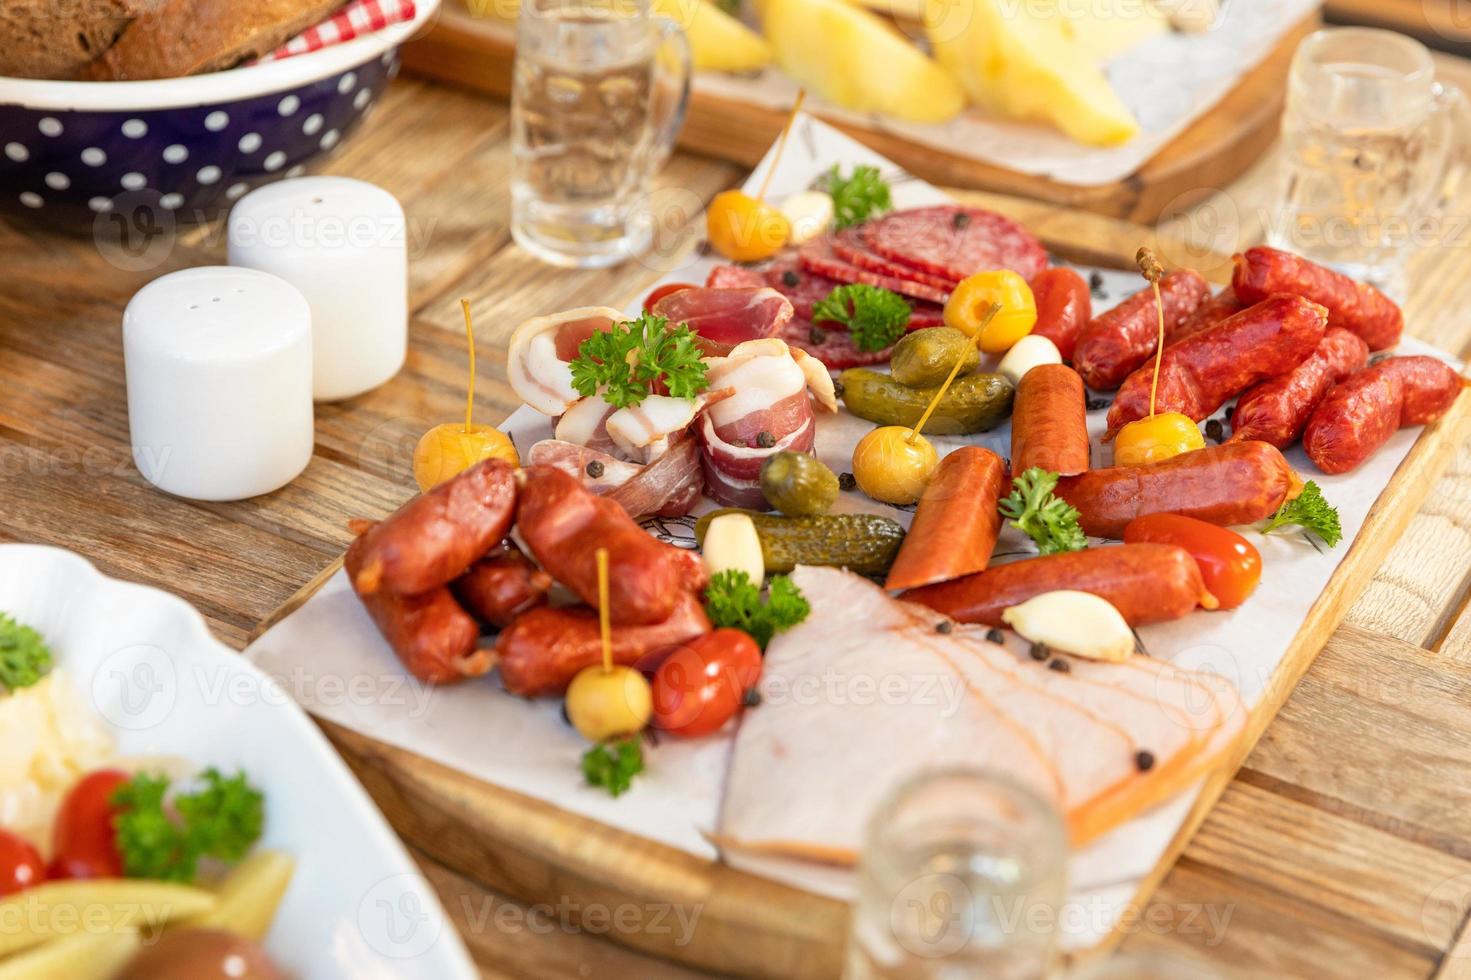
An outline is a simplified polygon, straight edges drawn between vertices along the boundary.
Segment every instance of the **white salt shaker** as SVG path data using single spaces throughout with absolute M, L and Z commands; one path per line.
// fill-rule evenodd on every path
M 312 348 L 310 308 L 298 289 L 275 276 L 249 269 L 209 267 L 180 271 L 159 278 L 139 291 L 125 308 L 123 333 L 130 434 L 135 464 L 146 479 L 168 493 L 200 500 L 238 500 L 270 492 L 293 480 L 309 464 L 313 449 Z
M 387 381 L 399 371 L 406 357 L 408 313 L 407 257 L 404 210 L 390 193 L 369 183 L 341 177 L 316 176 L 276 182 L 251 192 L 234 205 L 228 220 L 229 264 L 271 272 L 298 287 L 312 309 L 315 399 L 333 401 L 354 397 Z

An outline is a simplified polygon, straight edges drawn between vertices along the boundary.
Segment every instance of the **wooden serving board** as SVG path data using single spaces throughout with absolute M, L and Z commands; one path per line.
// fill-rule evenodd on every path
M 1023 196 L 1150 225 L 1229 184 L 1260 159 L 1275 139 L 1285 98 L 1287 71 L 1298 42 L 1322 23 L 1316 11 L 1287 33 L 1272 52 L 1231 93 L 1128 178 L 1098 187 L 1079 187 L 1016 172 L 918 144 L 879 129 L 827 119 L 832 124 L 919 177 L 937 184 Z M 447 3 L 431 32 L 403 48 L 403 64 L 413 72 L 508 99 L 515 50 L 503 21 L 477 17 L 455 3 Z M 786 121 L 786 113 L 697 91 L 693 93 L 679 143 L 684 149 L 752 166 L 762 157 Z
M 806 978 L 835 977 L 840 971 L 848 920 L 847 905 L 717 864 L 468 776 L 461 772 L 332 723 L 321 724 L 398 831 L 410 843 L 484 887 L 531 904 L 559 908 L 575 923 L 588 913 L 587 927 L 634 949 L 704 970 L 746 976 Z M 1238 769 L 1415 515 L 1437 479 L 1471 434 L 1471 392 L 1464 392 L 1444 419 L 1423 433 L 1396 472 L 1280 662 L 1227 763 L 1206 782 L 1198 800 L 1130 906 L 1142 910 Z M 1158 244 L 1144 228 L 976 194 L 976 203 L 1002 208 L 1030 225 L 1054 253 L 1074 261 L 1127 269 L 1136 243 Z M 334 564 L 259 625 L 255 636 L 302 605 L 337 570 Z M 610 930 L 605 920 L 610 909 L 629 909 L 630 925 Z M 680 916 L 694 924 L 688 942 L 681 942 Z M 1201 257 L 1200 267 L 1222 271 L 1225 262 Z M 1125 919 L 1113 936 L 1117 939 L 1135 924 Z
M 1431 47 L 1452 51 L 1464 55 L 1471 51 L 1471 11 L 1462 0 L 1325 0 L 1324 13 L 1327 19 L 1336 24 L 1379 27 L 1410 35 Z

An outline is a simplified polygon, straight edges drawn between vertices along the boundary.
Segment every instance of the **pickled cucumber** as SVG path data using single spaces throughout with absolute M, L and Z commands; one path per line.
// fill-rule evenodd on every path
M 825 513 L 837 499 L 839 488 L 837 477 L 826 465 L 810 455 L 788 451 L 774 453 L 763 463 L 760 473 L 760 485 L 769 505 L 789 516 L 815 515 Z
M 1007 378 L 997 374 L 971 374 L 957 377 L 927 423 L 923 432 L 936 435 L 968 434 L 992 429 L 1010 416 L 1014 390 Z M 915 426 L 940 386 L 910 387 L 889 376 L 869 369 L 853 368 L 843 372 L 839 379 L 844 401 L 849 411 L 858 417 L 884 425 Z
M 722 508 L 702 516 L 696 523 L 696 541 L 702 544 L 710 520 L 721 514 L 736 512 L 748 513 L 755 525 L 761 542 L 765 568 L 768 573 L 787 573 L 800 564 L 844 567 L 859 574 L 875 576 L 885 575 L 906 535 L 903 527 L 892 519 L 870 514 L 819 515 L 792 517 Z
M 973 372 L 979 364 L 981 354 L 967 335 L 953 327 L 937 327 L 912 331 L 905 335 L 893 349 L 890 364 L 892 378 L 910 387 L 938 386 L 948 377 L 958 358 L 965 357 L 959 373 L 963 376 Z

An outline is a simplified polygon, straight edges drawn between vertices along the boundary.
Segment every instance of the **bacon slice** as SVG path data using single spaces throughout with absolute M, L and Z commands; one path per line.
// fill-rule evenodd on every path
M 521 323 L 513 333 L 508 346 L 507 372 L 511 386 L 524 402 L 543 414 L 557 417 L 565 412 L 582 397 L 572 386 L 570 363 L 577 355 L 577 347 L 595 332 L 610 329 L 612 325 L 625 319 L 622 313 L 609 307 L 583 307 L 545 316 L 535 317 Z
M 653 314 L 667 317 L 671 324 L 686 324 L 696 333 L 703 352 L 708 356 L 724 356 L 740 343 L 750 340 L 776 336 L 793 314 L 793 304 L 776 289 L 763 286 L 755 288 L 718 288 L 690 287 L 662 298 L 652 309 Z
M 549 465 L 578 478 L 587 489 L 615 501 L 634 517 L 653 515 L 672 517 L 688 514 L 699 500 L 703 484 L 698 443 L 693 436 L 680 432 L 670 443 L 668 448 L 653 462 L 645 465 L 628 462 L 596 449 L 558 440 L 543 440 L 532 446 L 527 458 L 528 465 Z M 589 463 L 599 464 L 589 472 Z

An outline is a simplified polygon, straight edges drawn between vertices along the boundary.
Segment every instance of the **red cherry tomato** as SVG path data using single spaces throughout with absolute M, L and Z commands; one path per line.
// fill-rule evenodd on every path
M 84 878 L 117 877 L 122 875 L 122 861 L 116 845 L 113 817 L 117 811 L 110 801 L 117 788 L 130 779 L 129 774 L 119 770 L 98 770 L 87 775 L 72 788 L 63 801 L 54 823 L 54 855 L 50 870 L 51 878 Z
M 10 895 L 40 883 L 45 877 L 45 867 L 39 853 L 28 841 L 16 834 L 0 829 L 0 896 Z
M 1030 283 L 1037 310 L 1037 320 L 1031 333 L 1046 337 L 1053 341 L 1064 361 L 1070 361 L 1077 338 L 1091 318 L 1091 294 L 1087 282 L 1075 271 L 1062 267 L 1053 267 L 1040 272 Z
M 759 679 L 762 663 L 759 647 L 746 632 L 723 627 L 680 647 L 664 661 L 655 673 L 653 685 L 653 725 L 661 730 L 684 736 L 700 736 L 716 731 L 741 709 L 747 692 Z
M 1261 559 L 1258 550 L 1241 535 L 1229 529 L 1183 515 L 1161 513 L 1139 517 L 1130 522 L 1124 530 L 1124 541 L 1130 543 L 1145 542 L 1177 545 L 1190 553 L 1199 566 L 1205 586 L 1219 601 L 1221 610 L 1235 608 L 1247 599 L 1258 585 L 1261 574 Z
M 651 312 L 654 305 L 667 296 L 685 289 L 696 288 L 694 284 L 688 283 L 676 282 L 662 285 L 657 287 L 650 292 L 643 304 L 643 310 Z

